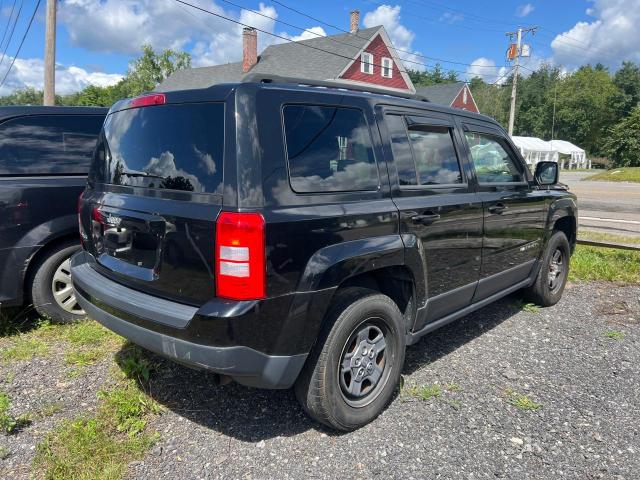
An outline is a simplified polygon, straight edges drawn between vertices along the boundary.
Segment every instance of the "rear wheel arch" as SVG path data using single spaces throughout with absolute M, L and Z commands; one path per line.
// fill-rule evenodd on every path
M 77 240 L 78 247 L 80 247 L 80 242 L 78 232 L 74 232 L 58 236 L 49 240 L 31 255 L 27 262 L 27 266 L 22 280 L 23 286 L 24 298 L 31 301 L 31 284 L 36 273 L 38 267 L 46 257 L 59 248 L 64 245 L 70 245 Z
M 403 315 L 407 331 L 411 328 L 415 316 L 416 296 L 415 280 L 412 272 L 406 265 L 398 265 L 371 270 L 345 279 L 337 288 L 333 298 L 340 295 L 343 290 L 353 287 L 359 287 L 368 289 L 385 295 L 394 301 L 400 311 Z

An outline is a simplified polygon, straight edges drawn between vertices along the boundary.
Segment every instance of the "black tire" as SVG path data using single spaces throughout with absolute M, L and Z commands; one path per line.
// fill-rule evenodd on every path
M 402 315 L 397 306 L 389 297 L 368 289 L 351 287 L 339 293 L 328 315 L 326 323 L 295 385 L 296 396 L 306 412 L 315 420 L 337 430 L 348 431 L 356 429 L 370 422 L 378 416 L 392 399 L 399 381 L 405 353 L 406 340 Z M 345 362 L 351 366 L 341 369 Z
M 538 305 L 545 307 L 555 305 L 560 299 L 563 293 L 569 273 L 570 246 L 566 236 L 562 231 L 555 231 L 550 238 L 543 256 L 542 263 L 540 270 L 533 285 L 524 291 L 526 299 Z M 558 275 L 557 264 L 558 257 L 561 270 Z
M 68 268 L 61 268 L 70 257 L 80 249 L 80 245 L 75 242 L 69 241 L 55 246 L 50 249 L 38 260 L 34 267 L 29 286 L 31 301 L 38 314 L 57 323 L 71 323 L 85 318 L 85 314 L 78 305 L 70 310 L 65 310 L 54 297 L 54 289 L 59 293 L 63 293 L 65 298 L 59 296 L 60 302 L 75 303 L 75 297 L 72 290 L 67 291 L 65 287 L 60 287 L 65 283 L 57 281 L 54 285 L 54 276 L 60 267 L 61 269 L 59 275 L 63 274 L 65 282 Z

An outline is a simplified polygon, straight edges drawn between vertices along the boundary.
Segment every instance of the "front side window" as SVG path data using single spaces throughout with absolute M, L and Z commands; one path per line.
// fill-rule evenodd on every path
M 510 156 L 506 149 L 498 139 L 494 136 L 480 133 L 466 132 L 465 136 L 470 148 L 472 160 L 475 168 L 477 178 L 479 183 L 500 183 L 523 182 L 523 177 L 515 159 Z
M 100 115 L 38 115 L 11 119 L 0 125 L 0 175 L 25 175 L 86 174 L 89 168 L 90 161 L 104 117 Z
M 410 125 L 408 131 L 414 155 L 419 180 L 422 185 L 433 185 L 462 183 L 461 172 L 450 128 L 437 126 Z
M 369 74 L 373 74 L 373 64 L 374 58 L 372 54 L 367 52 L 363 52 L 361 56 L 361 72 L 364 73 Z
M 381 61 L 382 68 L 381 69 L 381 75 L 386 78 L 392 78 L 393 70 L 392 66 L 393 66 L 392 60 L 389 58 L 383 57 Z
M 316 193 L 346 191 L 378 190 L 379 181 L 369 128 L 362 111 L 352 108 L 327 106 L 287 105 L 283 110 L 285 138 L 290 179 L 292 189 L 299 193 Z

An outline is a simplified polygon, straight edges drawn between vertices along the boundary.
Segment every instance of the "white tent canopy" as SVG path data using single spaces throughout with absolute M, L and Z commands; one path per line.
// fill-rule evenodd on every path
M 568 168 L 571 169 L 572 167 L 579 168 L 591 168 L 591 161 L 587 159 L 585 150 L 567 141 L 561 140 L 551 140 L 549 143 L 551 144 L 552 148 L 561 154 L 570 155 L 570 158 Z M 564 160 L 562 160 L 561 168 L 564 168 Z
M 536 137 L 532 137 L 512 136 L 512 140 L 521 152 L 527 164 L 534 166 L 541 161 L 558 161 L 558 154 L 552 147 L 550 143 Z
M 568 155 L 571 157 L 567 166 L 569 169 L 574 168 L 591 168 L 591 161 L 587 159 L 585 150 L 578 147 L 567 141 L 559 140 L 545 141 L 539 138 L 535 137 L 512 136 L 513 143 L 517 146 L 528 165 L 534 166 L 541 161 L 548 161 L 561 162 L 560 168 L 565 169 L 565 159 L 560 155 Z

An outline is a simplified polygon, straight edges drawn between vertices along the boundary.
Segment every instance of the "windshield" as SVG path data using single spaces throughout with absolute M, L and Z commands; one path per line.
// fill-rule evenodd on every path
M 197 193 L 221 193 L 224 134 L 224 105 L 220 103 L 199 103 L 193 104 L 165 105 L 119 111 L 108 116 L 98 142 L 89 176 L 91 182 L 151 188 L 190 191 Z

